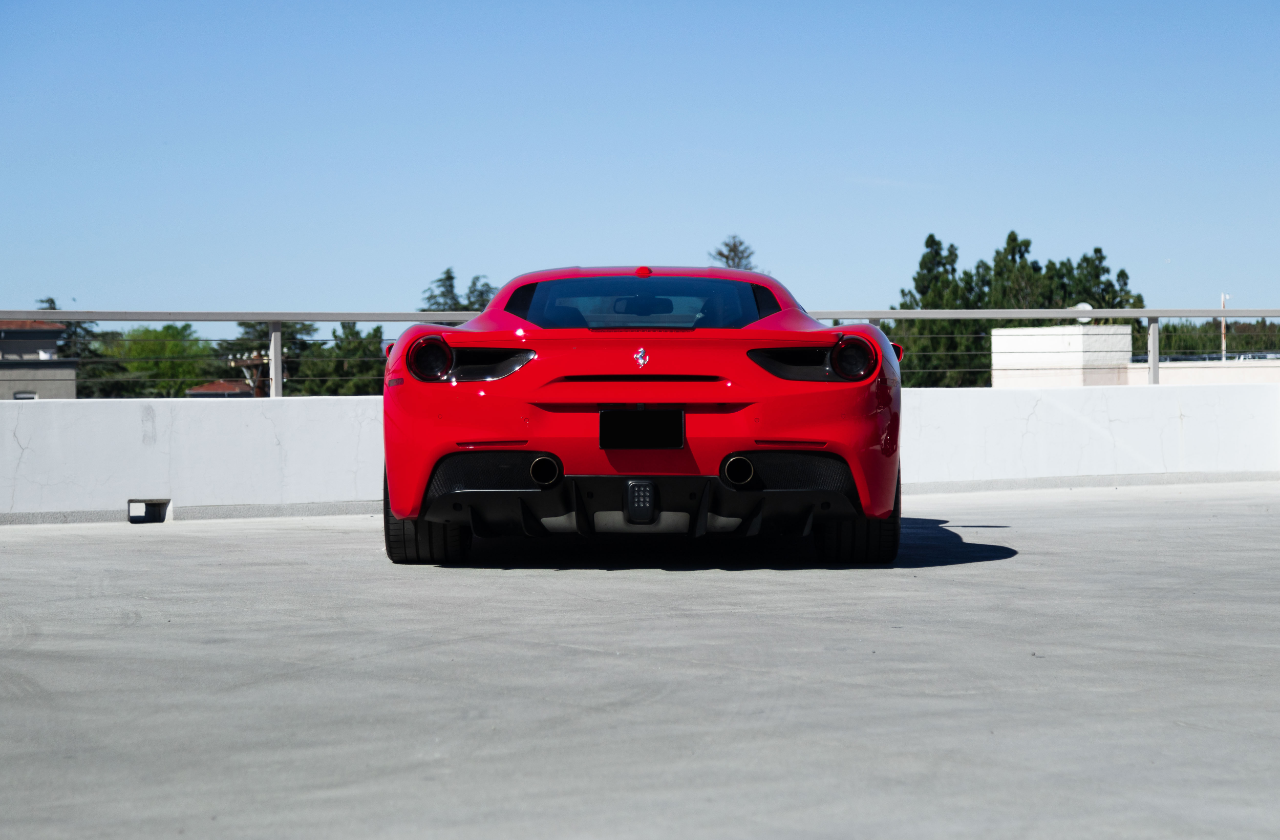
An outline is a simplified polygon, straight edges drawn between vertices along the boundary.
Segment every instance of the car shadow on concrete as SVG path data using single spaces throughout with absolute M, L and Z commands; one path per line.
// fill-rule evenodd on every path
M 683 537 L 602 537 L 586 539 L 571 535 L 542 538 L 476 539 L 466 561 L 445 566 L 498 569 L 617 570 L 652 569 L 667 571 L 840 569 L 869 570 L 861 567 L 836 566 L 823 562 L 815 552 L 812 539 L 780 538 L 721 539 L 707 538 L 694 541 Z M 948 520 L 903 518 L 901 546 L 895 567 L 919 569 L 1009 559 L 1018 552 L 1005 546 L 966 541 L 961 535 L 946 527 Z M 1003 526 L 964 526 L 974 528 Z M 871 567 L 871 571 L 887 567 Z
M 949 566 L 1009 559 L 1019 554 L 1015 549 L 1002 545 L 966 541 L 961 533 L 968 532 L 974 537 L 1003 529 L 1008 526 L 984 524 L 943 527 L 950 525 L 948 520 L 903 517 L 902 534 L 899 553 L 895 566 L 899 568 L 923 568 Z

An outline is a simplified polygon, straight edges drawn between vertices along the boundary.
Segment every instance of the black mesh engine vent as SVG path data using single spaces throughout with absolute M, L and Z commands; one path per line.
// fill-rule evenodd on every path
M 535 459 L 548 453 L 532 451 L 503 451 L 455 453 L 444 457 L 438 462 L 428 486 L 428 500 L 433 499 L 447 493 L 471 490 L 540 490 L 540 486 L 534 482 L 530 474 L 530 466 Z
M 751 460 L 754 470 L 754 477 L 746 489 L 783 490 L 817 490 L 837 493 L 852 497 L 856 495 L 856 486 L 848 466 L 843 459 L 833 455 L 808 452 L 778 451 L 748 451 L 735 454 Z

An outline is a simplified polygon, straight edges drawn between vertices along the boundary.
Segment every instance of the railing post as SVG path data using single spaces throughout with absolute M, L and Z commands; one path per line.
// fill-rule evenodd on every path
M 1159 385 L 1159 357 L 1160 353 L 1159 342 L 1159 317 L 1148 317 L 1148 385 Z
M 284 376 L 282 333 L 282 323 L 277 321 L 269 322 L 270 340 L 269 359 L 270 397 L 282 397 Z

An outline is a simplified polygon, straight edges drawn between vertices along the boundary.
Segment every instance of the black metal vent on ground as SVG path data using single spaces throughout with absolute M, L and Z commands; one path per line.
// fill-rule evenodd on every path
M 129 499 L 127 505 L 127 519 L 131 524 L 162 523 L 168 519 L 170 500 L 166 499 Z

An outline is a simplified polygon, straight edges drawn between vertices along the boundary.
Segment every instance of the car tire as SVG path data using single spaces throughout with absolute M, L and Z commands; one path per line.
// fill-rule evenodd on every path
M 385 549 L 389 559 L 395 564 L 457 563 L 465 560 L 470 548 L 472 537 L 471 528 L 453 523 L 436 523 L 411 519 L 397 519 L 391 511 L 387 483 L 384 474 L 384 489 L 383 508 Z
M 898 477 L 893 511 L 888 518 L 878 519 L 860 515 L 827 519 L 815 524 L 814 530 L 815 546 L 819 559 L 823 562 L 838 565 L 865 566 L 891 566 L 896 559 L 900 542 L 901 522 L 901 481 Z

